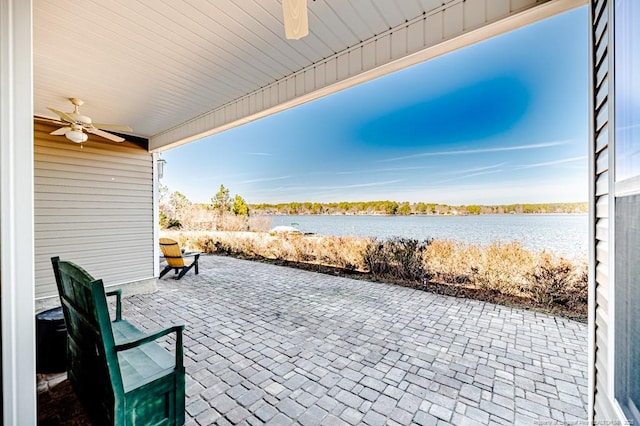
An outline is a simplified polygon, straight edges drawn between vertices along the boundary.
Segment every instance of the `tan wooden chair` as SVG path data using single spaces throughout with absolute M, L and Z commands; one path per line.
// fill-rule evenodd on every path
M 180 279 L 193 267 L 195 267 L 195 274 L 199 274 L 198 267 L 198 261 L 201 253 L 183 253 L 178 244 L 175 240 L 168 238 L 159 238 L 160 246 L 163 254 L 166 260 L 167 264 L 160 274 L 160 278 L 161 278 L 173 269 L 177 275 L 176 279 Z M 193 257 L 193 261 L 188 266 L 185 262 L 185 257 Z

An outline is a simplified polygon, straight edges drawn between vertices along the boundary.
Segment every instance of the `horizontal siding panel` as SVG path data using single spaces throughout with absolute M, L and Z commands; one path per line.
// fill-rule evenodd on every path
M 596 115 L 595 119 L 596 123 L 596 129 L 598 132 L 598 130 L 602 129 L 602 127 L 608 123 L 608 104 L 604 103 L 600 109 L 596 111 Z
M 609 402 L 608 399 L 604 393 L 598 392 L 594 406 L 594 422 L 602 422 L 598 424 L 611 424 L 612 419 L 618 418 L 613 408 Z M 598 383 L 597 389 L 601 389 L 601 387 L 606 385 L 603 383 Z
M 62 185 L 58 184 L 54 185 L 48 184 L 46 179 L 40 179 L 38 183 L 42 192 L 35 194 L 36 199 L 48 199 L 47 197 L 59 195 L 61 200 L 65 199 L 76 194 L 81 195 L 93 195 L 103 197 L 113 196 L 114 197 L 120 197 L 113 192 L 114 185 L 106 185 L 102 188 L 87 186 L 89 185 L 81 186 Z M 121 197 L 128 198 L 145 197 L 149 195 L 147 189 L 143 186 L 135 186 L 127 185 L 124 191 L 118 193 L 126 194 Z
M 125 246 L 121 243 L 106 242 L 102 243 L 92 242 L 78 242 L 72 239 L 72 243 L 66 247 L 54 246 L 40 247 L 40 254 L 48 260 L 54 256 L 59 256 L 64 259 L 81 258 L 87 264 L 93 263 L 97 264 L 105 262 L 110 257 L 116 262 L 107 267 L 115 270 L 122 268 L 119 265 L 122 260 L 134 258 L 143 259 L 148 257 L 147 251 L 147 245 L 142 241 L 136 245 L 130 244 Z
M 594 126 L 595 184 L 594 188 L 596 217 L 595 232 L 595 316 L 594 320 L 595 334 L 594 351 L 595 375 L 594 420 L 611 420 L 615 418 L 612 414 L 606 391 L 608 384 L 608 357 L 610 341 L 608 296 L 610 287 L 609 282 L 609 189 L 609 155 L 608 151 L 609 137 L 609 114 L 608 101 L 609 97 L 608 14 L 605 1 L 593 1 L 592 6 L 592 38 L 594 42 L 595 68 L 592 72 L 595 74 L 593 106 Z
M 608 21 L 605 17 L 605 19 L 600 18 L 602 19 L 597 20 L 594 31 L 594 39 L 597 43 L 601 43 L 602 38 L 604 34 L 607 29 Z
M 595 196 L 603 196 L 609 193 L 609 172 L 605 171 L 597 177 L 595 185 Z
M 594 407 L 594 413 L 595 415 L 594 420 L 598 421 L 598 417 L 599 418 L 606 421 L 602 424 L 608 424 L 614 417 L 610 417 L 610 411 L 611 409 L 607 400 L 606 392 L 607 386 L 607 379 L 606 370 L 602 369 L 602 370 L 596 368 L 597 373 L 596 376 L 596 388 L 597 390 Z
M 608 303 L 607 286 L 602 284 L 596 287 L 596 297 L 597 311 L 600 310 L 604 316 L 603 322 L 598 324 L 602 326 L 605 326 L 607 322 L 606 318 L 606 314 L 608 311 Z
M 148 213 L 148 209 L 153 207 L 152 198 L 150 195 L 147 199 L 141 198 L 127 199 L 120 201 L 108 201 L 104 200 L 96 201 L 79 201 L 64 200 L 65 208 L 74 211 L 78 210 L 81 214 L 96 215 L 104 214 L 104 205 L 108 205 L 111 210 L 115 209 L 115 212 L 130 210 L 126 214 L 138 212 L 145 215 Z M 60 214 L 59 210 L 52 213 L 50 210 L 59 209 L 61 202 L 54 200 L 36 200 L 34 204 L 36 209 L 41 209 L 46 211 L 40 215 Z M 93 214 L 91 210 L 97 211 Z
M 606 126 L 598 132 L 596 138 L 596 153 L 600 152 L 604 149 L 608 147 L 609 137 L 609 133 L 608 126 Z
M 153 214 L 153 159 L 149 152 L 131 143 L 122 144 L 103 142 L 92 135 L 82 148 L 62 138 L 47 135 L 58 126 L 36 120 L 34 136 L 34 222 L 35 244 L 35 279 L 36 299 L 57 294 L 50 258 L 56 256 L 75 262 L 87 270 L 91 275 L 104 281 L 107 285 L 152 278 L 154 270 L 154 223 L 156 219 Z
M 67 179 L 66 185 L 79 186 L 91 185 L 96 182 L 108 183 L 114 185 L 145 185 L 152 177 L 152 173 L 145 174 L 139 173 L 134 176 L 127 176 L 120 171 L 114 170 L 110 172 L 106 169 L 90 170 L 92 168 L 87 168 L 83 171 L 75 166 L 71 166 L 67 171 L 61 172 L 53 167 L 46 165 L 42 168 L 43 162 L 34 165 L 41 168 L 36 169 L 34 173 L 34 178 L 56 178 L 58 183 L 62 179 Z
M 604 32 L 602 37 L 596 48 L 596 58 L 602 58 L 607 55 L 608 43 L 608 32 Z
M 130 220 L 125 222 L 105 221 L 106 220 L 101 221 L 97 220 L 89 222 L 64 222 L 60 221 L 56 222 L 51 220 L 47 222 L 43 221 L 36 222 L 34 228 L 37 234 L 47 236 L 44 238 L 51 238 L 46 232 L 56 233 L 58 234 L 69 231 L 92 231 L 106 229 L 112 230 L 116 229 L 120 232 L 132 232 L 132 230 L 141 229 L 145 229 L 144 227 L 149 226 L 148 220 L 138 222 Z
M 153 270 L 152 261 L 145 244 L 140 243 L 136 246 L 125 247 L 126 249 L 114 247 L 109 248 L 105 245 L 100 248 L 92 248 L 90 244 L 85 246 L 80 245 L 64 249 L 49 247 L 42 251 L 42 260 L 36 263 L 36 270 L 41 271 L 47 271 L 51 269 L 50 258 L 56 256 L 76 262 L 84 268 L 88 270 L 89 267 L 95 268 L 100 266 L 104 276 L 95 276 L 95 279 L 109 277 L 120 272 L 126 266 L 134 266 L 129 272 L 135 275 L 137 270 L 144 275 L 151 276 L 148 272 Z M 144 265 L 146 260 L 147 263 L 146 268 L 140 268 L 140 265 Z
M 608 16 L 607 10 L 608 6 L 607 2 L 606 0 L 602 0 L 600 1 L 595 1 L 593 7 L 593 17 L 596 23 L 598 23 L 602 20 L 607 20 Z
M 609 207 L 608 198 L 607 196 L 598 197 L 596 201 L 596 217 L 601 218 L 608 217 L 609 215 Z
M 73 263 L 81 264 L 86 271 L 93 277 L 97 279 L 102 279 L 105 285 L 108 286 L 144 280 L 153 278 L 153 270 L 151 269 L 147 272 L 136 272 L 136 269 L 139 269 L 139 264 L 134 263 L 128 264 L 120 264 L 122 269 L 115 273 L 105 270 L 104 265 L 88 265 L 80 259 L 75 259 Z M 57 295 L 57 291 L 55 286 L 45 285 L 35 285 L 35 291 L 38 298 L 53 297 Z M 42 282 L 55 281 L 52 268 L 50 267 L 51 271 L 40 276 L 36 274 L 36 282 Z M 150 263 L 147 258 L 144 263 Z
M 596 258 L 598 263 L 596 266 L 596 277 L 598 285 L 606 285 L 608 281 L 608 269 L 607 269 L 609 249 L 609 245 L 607 241 L 596 241 Z
M 58 214 L 45 212 L 36 211 L 35 218 L 42 223 L 63 223 L 72 224 L 77 222 L 82 223 L 89 223 L 96 224 L 102 222 L 106 219 L 114 222 L 114 229 L 118 229 L 119 218 L 120 219 L 127 215 L 126 221 L 130 220 L 141 224 L 149 222 L 146 214 L 137 212 L 134 214 L 128 212 L 116 211 L 112 211 L 96 212 L 95 209 L 75 212 L 65 215 L 64 212 L 70 209 L 61 209 Z
M 40 169 L 53 170 L 60 170 L 60 166 L 63 165 L 72 171 L 77 172 L 111 176 L 116 175 L 120 177 L 147 178 L 153 171 L 150 169 L 151 161 L 142 162 L 138 165 L 131 165 L 113 164 L 109 162 L 99 161 L 89 161 L 86 159 L 72 159 L 64 157 L 56 157 L 47 155 L 44 159 L 41 159 L 34 165 Z
M 606 149 L 596 155 L 596 174 L 598 175 L 603 173 L 608 170 L 609 170 L 609 151 L 610 150 Z
M 605 79 L 607 78 L 608 74 L 608 61 L 605 56 L 605 60 L 601 61 L 596 70 L 596 86 L 599 87 L 598 93 L 606 93 L 606 90 L 602 90 L 608 86 L 608 82 L 605 83 Z M 596 108 L 598 108 L 600 104 L 596 104 Z
M 596 91 L 595 103 L 595 107 L 596 109 L 600 109 L 603 107 L 604 103 L 608 101 L 608 91 L 601 88 L 601 89 Z M 604 85 L 608 85 L 608 75 L 605 75 L 603 81 L 602 79 L 602 84 Z
M 595 236 L 596 240 L 607 241 L 608 241 L 609 237 L 609 219 L 607 219 L 603 218 L 603 219 L 598 220 L 596 224 L 596 231 Z
M 148 191 L 141 191 L 139 194 L 135 193 L 124 195 L 113 194 L 113 191 L 104 191 L 104 194 L 96 194 L 88 192 L 84 193 L 65 191 L 59 191 L 53 190 L 50 192 L 39 192 L 33 199 L 37 202 L 60 201 L 79 201 L 93 203 L 96 201 L 96 195 L 100 195 L 100 202 L 108 202 L 112 203 L 121 202 L 152 202 L 152 199 Z M 51 187 L 47 186 L 48 189 L 57 189 L 57 187 Z
M 604 381 L 606 381 L 606 367 L 608 363 L 607 356 L 607 345 L 606 347 L 607 338 L 606 334 L 598 334 L 599 329 L 596 329 L 596 355 L 595 361 L 596 367 L 598 371 L 598 376 Z
M 122 247 L 126 247 L 126 253 L 134 252 L 137 250 L 144 250 L 147 245 L 147 239 L 149 236 L 149 232 L 123 236 L 117 235 L 112 232 L 112 235 L 93 235 L 89 237 L 76 235 L 68 236 L 68 240 L 73 240 L 74 248 L 90 248 L 96 250 L 106 250 L 118 244 Z M 60 250 L 60 238 L 46 238 L 40 240 L 41 253 L 45 254 L 49 253 L 55 257 Z M 122 253 L 124 249 L 118 250 Z M 97 239 L 101 243 L 96 243 Z M 127 254 L 127 258 L 130 256 Z
M 609 273 L 607 265 L 606 265 L 602 263 L 598 262 L 598 264 L 596 267 L 596 280 L 598 284 L 598 287 L 602 287 L 603 291 L 606 287 L 609 279 Z
M 87 179 L 81 180 L 69 178 L 68 176 L 64 177 L 60 177 L 46 176 L 43 174 L 36 172 L 34 179 L 34 185 L 47 185 L 60 186 L 72 188 L 87 188 L 108 189 L 115 191 L 138 191 L 147 192 L 146 185 L 144 182 L 132 183 L 123 182 L 116 179 L 107 181 Z

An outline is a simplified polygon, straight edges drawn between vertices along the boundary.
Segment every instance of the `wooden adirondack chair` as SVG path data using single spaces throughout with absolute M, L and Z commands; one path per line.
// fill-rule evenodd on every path
M 200 253 L 183 253 L 175 240 L 168 238 L 159 238 L 160 246 L 167 263 L 167 264 L 160 274 L 160 278 L 161 278 L 173 269 L 177 275 L 176 279 L 180 279 L 193 267 L 195 267 L 195 274 L 199 274 L 198 267 L 198 262 Z M 185 262 L 185 257 L 193 257 L 193 260 L 188 266 Z
M 82 268 L 70 262 L 61 261 L 57 256 L 52 261 L 67 328 L 67 351 L 68 377 L 78 397 L 85 407 L 93 424 L 108 425 L 183 425 L 185 417 L 185 369 L 183 363 L 183 325 L 170 327 L 151 334 L 143 333 L 121 317 L 121 291 L 117 290 L 105 294 L 102 280 L 95 280 Z M 154 341 L 170 333 L 176 334 L 175 356 Z M 111 321 L 105 296 L 117 296 L 115 321 Z

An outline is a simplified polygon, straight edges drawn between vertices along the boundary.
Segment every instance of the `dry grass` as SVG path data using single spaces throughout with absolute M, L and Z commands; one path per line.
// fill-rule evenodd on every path
M 518 242 L 497 242 L 487 245 L 468 244 L 452 240 L 421 241 L 403 238 L 397 238 L 386 241 L 365 238 L 282 234 L 274 235 L 264 232 L 194 232 L 164 231 L 166 235 L 172 237 L 191 250 L 257 259 L 285 261 L 289 264 L 318 265 L 346 271 L 360 271 L 368 278 L 485 300 L 547 310 L 574 318 L 584 320 L 587 308 L 587 260 L 570 260 L 548 252 L 534 252 L 525 248 Z

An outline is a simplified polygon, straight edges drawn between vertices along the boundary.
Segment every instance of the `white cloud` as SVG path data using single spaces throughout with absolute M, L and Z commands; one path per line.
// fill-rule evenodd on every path
M 415 166 L 413 167 L 398 167 L 390 168 L 370 169 L 358 170 L 348 171 L 336 172 L 337 175 L 345 175 L 358 174 L 369 173 L 388 172 L 399 171 L 416 170 L 420 170 L 429 169 L 433 167 L 427 166 Z
M 498 147 L 484 148 L 461 150 L 428 152 L 380 160 L 377 162 L 388 162 L 416 158 L 438 156 L 450 156 L 465 155 L 483 153 L 499 152 L 538 149 L 566 144 L 570 141 L 567 140 L 563 141 L 559 141 L 520 145 L 504 147 Z
M 576 157 L 572 157 L 563 159 L 544 162 L 528 164 L 515 166 L 515 169 L 526 169 L 542 167 L 550 166 L 581 161 L 587 160 L 587 156 L 578 156 Z

